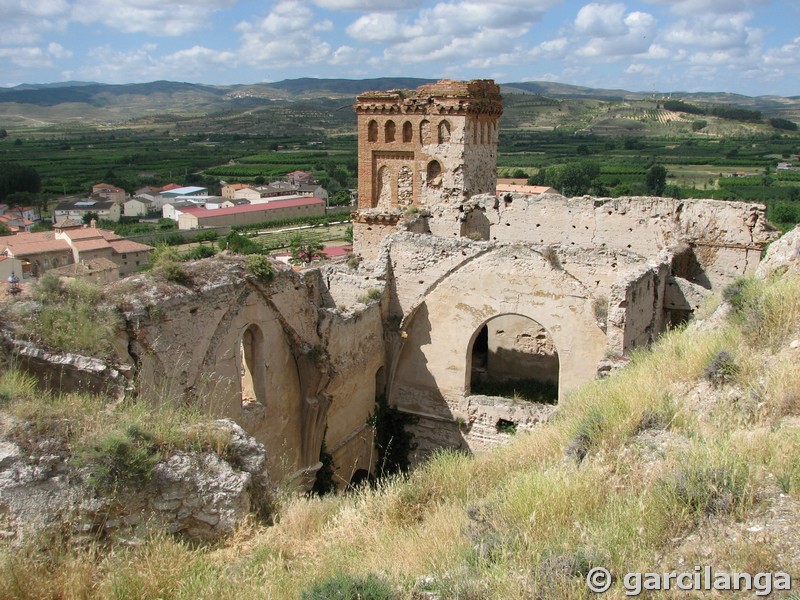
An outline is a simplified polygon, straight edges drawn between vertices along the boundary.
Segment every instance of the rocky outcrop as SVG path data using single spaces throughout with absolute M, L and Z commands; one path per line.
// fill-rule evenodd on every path
M 264 448 L 231 420 L 217 420 L 211 426 L 229 438 L 222 452 L 175 451 L 154 466 L 151 477 L 146 483 L 129 482 L 113 491 L 100 492 L 90 485 L 87 466 L 76 466 L 64 444 L 54 440 L 0 440 L 0 536 L 20 541 L 55 527 L 77 538 L 122 540 L 153 527 L 197 542 L 212 542 L 227 536 L 251 513 L 265 514 L 269 508 L 269 486 L 265 475 L 266 453 Z
M 757 277 L 764 277 L 773 272 L 779 271 L 783 272 L 787 271 L 800 272 L 800 224 L 769 246 L 765 257 L 760 264 L 756 273 Z

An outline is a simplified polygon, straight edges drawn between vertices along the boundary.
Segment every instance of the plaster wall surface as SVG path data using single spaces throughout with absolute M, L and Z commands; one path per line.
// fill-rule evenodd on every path
M 269 474 L 275 483 L 293 478 L 302 469 L 315 469 L 318 463 L 323 437 L 337 464 L 369 469 L 370 452 L 365 450 L 364 426 L 374 405 L 374 373 L 384 362 L 384 346 L 379 303 L 363 308 L 358 315 L 341 314 L 325 306 L 326 288 L 318 270 L 297 274 L 289 270 L 279 271 L 272 282 L 264 285 L 247 274 L 239 260 L 217 260 L 194 263 L 196 282 L 203 278 L 205 285 L 190 290 L 181 286 L 155 284 L 144 276 L 116 284 L 116 295 L 126 298 L 128 330 L 118 346 L 127 363 L 137 365 L 139 393 L 147 398 L 176 405 L 195 402 L 211 415 L 234 419 L 267 448 Z M 258 365 L 248 364 L 263 391 L 255 401 L 243 404 L 243 333 L 255 329 L 262 334 Z
M 606 339 L 594 316 L 591 296 L 581 284 L 562 270 L 553 268 L 539 253 L 523 246 L 503 246 L 465 261 L 461 256 L 460 265 L 441 278 L 407 314 L 404 324 L 405 337 L 393 371 L 389 401 L 403 410 L 435 419 L 470 420 L 467 397 L 472 343 L 479 330 L 488 320 L 501 315 L 518 315 L 532 319 L 542 325 L 550 336 L 560 359 L 559 398 L 564 399 L 577 385 L 594 377 L 598 363 L 605 351 Z
M 707 280 L 696 282 L 709 288 L 723 286 L 741 275 L 755 272 L 762 248 L 775 237 L 766 225 L 764 206 L 757 204 L 708 200 L 678 200 L 669 198 L 635 197 L 604 199 L 586 197 L 570 198 L 552 194 L 529 196 L 517 194 L 488 194 L 472 198 L 459 209 L 444 205 L 431 208 L 433 221 L 441 221 L 438 225 L 431 225 L 431 231 L 445 236 L 479 234 L 482 238 L 494 241 L 525 241 L 537 244 L 571 246 L 581 248 L 629 250 L 642 256 L 655 256 L 663 249 L 687 243 L 693 248 Z

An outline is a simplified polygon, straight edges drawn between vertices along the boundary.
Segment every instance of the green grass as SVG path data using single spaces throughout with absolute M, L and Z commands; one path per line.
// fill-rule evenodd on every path
M 444 450 L 406 476 L 392 477 L 375 488 L 337 496 L 284 498 L 275 526 L 245 525 L 232 540 L 220 546 L 195 549 L 160 535 L 132 547 L 101 552 L 66 546 L 61 541 L 36 541 L 0 552 L 0 581 L 29 583 L 0 589 L 0 598 L 78 597 L 89 598 L 226 598 L 234 588 L 239 598 L 294 599 L 325 591 L 354 594 L 373 588 L 378 597 L 413 598 L 428 590 L 447 598 L 584 598 L 584 572 L 602 564 L 614 573 L 678 569 L 675 551 L 684 540 L 719 526 L 721 532 L 767 507 L 762 498 L 766 478 L 773 477 L 784 493 L 800 494 L 800 431 L 788 418 L 800 417 L 800 380 L 794 360 L 783 352 L 800 323 L 800 277 L 786 275 L 765 281 L 749 280 L 737 291 L 735 313 L 716 330 L 688 328 L 670 331 L 651 350 L 637 352 L 631 364 L 607 379 L 592 382 L 568 397 L 551 421 L 530 433 L 518 433 L 507 447 L 473 456 Z M 37 416 L 43 422 L 63 422 L 64 414 L 82 416 L 90 430 L 72 430 L 70 439 L 91 439 L 100 448 L 108 435 L 132 437 L 130 423 L 162 440 L 159 418 L 142 404 L 124 405 L 109 416 L 92 407 L 100 398 L 33 399 L 31 384 L 17 374 L 7 373 L 0 380 L 0 397 L 19 415 Z M 741 540 L 724 535 L 704 537 L 703 556 L 690 557 L 736 570 L 777 568 L 797 574 L 800 564 L 776 564 L 771 538 Z M 739 367 L 715 388 L 705 381 L 707 367 L 725 349 Z M 566 451 L 576 439 L 584 446 L 580 458 Z M 625 597 L 618 582 L 606 597 Z M 717 394 L 704 409 L 696 406 L 710 394 Z

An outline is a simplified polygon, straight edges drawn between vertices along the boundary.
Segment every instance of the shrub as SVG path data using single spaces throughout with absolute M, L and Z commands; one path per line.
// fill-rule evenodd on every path
M 711 382 L 716 386 L 721 386 L 729 383 L 733 381 L 740 370 L 736 363 L 732 354 L 726 350 L 720 350 L 714 357 L 704 371 L 705 378 Z
M 252 254 L 247 256 L 245 263 L 246 268 L 256 277 L 256 279 L 264 283 L 268 283 L 272 280 L 274 273 L 272 262 L 268 257 L 260 254 Z
M 153 442 L 155 436 L 135 425 L 130 425 L 122 431 L 116 430 L 105 433 L 93 444 L 77 447 L 74 458 L 79 464 L 87 467 L 89 471 L 89 484 L 99 490 L 113 490 L 126 483 L 149 481 L 153 467 L 160 461 L 161 455 Z
M 364 294 L 359 297 L 357 301 L 362 304 L 369 304 L 372 302 L 380 300 L 382 296 L 382 292 L 376 288 L 371 288 Z
M 184 267 L 180 264 L 181 256 L 179 252 L 174 248 L 163 244 L 156 247 L 151 254 L 151 258 L 152 272 L 166 280 L 172 282 L 187 286 L 191 284 L 191 280 Z
M 724 288 L 722 292 L 723 299 L 728 302 L 737 310 L 741 310 L 744 304 L 746 297 L 745 291 L 746 292 L 748 285 L 748 279 L 740 278 Z
M 206 246 L 202 245 L 191 249 L 181 255 L 180 259 L 184 261 L 189 260 L 195 260 L 212 257 L 217 253 L 212 246 Z
M 391 584 L 370 573 L 363 577 L 341 573 L 337 573 L 301 592 L 300 596 L 301 600 L 391 600 L 397 597 Z
M 387 582 L 370 573 L 364 577 L 341 573 L 337 573 L 301 592 L 300 600 L 392 600 L 397 597 L 391 585 Z
M 551 246 L 547 246 L 542 250 L 541 255 L 550 265 L 552 269 L 559 270 L 563 267 L 562 266 L 555 247 Z

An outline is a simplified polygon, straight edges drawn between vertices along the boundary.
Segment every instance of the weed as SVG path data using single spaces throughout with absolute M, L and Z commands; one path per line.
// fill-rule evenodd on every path
M 268 283 L 272 280 L 274 273 L 272 262 L 268 257 L 260 254 L 251 254 L 246 257 L 245 264 L 246 268 L 255 276 L 257 280 L 263 283 Z
M 363 295 L 358 298 L 358 302 L 362 304 L 369 304 L 372 302 L 381 300 L 382 294 L 381 290 L 376 288 L 371 288 Z
M 355 254 L 351 253 L 347 255 L 346 264 L 349 268 L 354 269 L 358 268 L 361 262 L 361 257 Z
M 542 257 L 548 262 L 552 269 L 557 270 L 561 270 L 562 266 L 557 251 L 556 247 L 552 246 L 546 246 L 541 252 Z
M 726 350 L 720 350 L 714 357 L 704 371 L 705 378 L 717 387 L 731 383 L 736 377 L 740 371 L 732 354 Z
M 96 441 L 87 443 L 76 448 L 74 459 L 76 463 L 89 469 L 89 484 L 99 490 L 116 490 L 119 486 L 129 482 L 143 482 L 150 479 L 153 467 L 161 460 L 161 454 L 155 446 L 153 434 L 140 428 L 138 425 L 133 424 L 122 430 L 115 430 L 104 433 Z
M 391 585 L 384 580 L 371 573 L 364 576 L 358 576 L 342 573 L 337 573 L 303 591 L 300 596 L 301 600 L 392 600 L 397 597 Z

